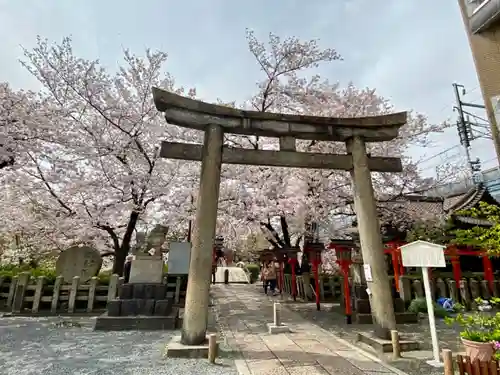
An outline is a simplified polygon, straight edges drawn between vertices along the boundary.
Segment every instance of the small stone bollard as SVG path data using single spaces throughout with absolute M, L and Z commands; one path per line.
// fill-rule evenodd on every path
M 281 304 L 279 303 L 274 303 L 273 310 L 273 317 L 274 325 L 277 327 L 281 326 Z
M 288 326 L 283 324 L 281 318 L 281 305 L 279 302 L 275 302 L 273 306 L 273 321 L 274 322 L 266 324 L 268 325 L 268 330 L 269 334 L 273 334 L 286 333 L 290 332 L 290 330 Z
M 216 334 L 210 334 L 208 337 L 208 359 L 210 363 L 214 364 L 218 353 L 217 337 Z
M 397 330 L 391 330 L 391 338 L 393 353 L 393 358 L 396 359 L 400 358 L 401 356 L 401 352 L 399 338 L 399 334 Z
M 227 268 L 224 272 L 224 284 L 229 284 L 229 271 Z

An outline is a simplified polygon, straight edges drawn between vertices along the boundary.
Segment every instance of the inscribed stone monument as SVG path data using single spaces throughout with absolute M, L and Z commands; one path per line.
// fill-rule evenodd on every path
M 87 281 L 98 274 L 102 265 L 102 258 L 98 250 L 94 248 L 86 246 L 72 246 L 61 253 L 58 258 L 56 264 L 56 273 L 62 276 L 65 280 L 69 281 L 75 276 L 79 276 L 81 282 Z

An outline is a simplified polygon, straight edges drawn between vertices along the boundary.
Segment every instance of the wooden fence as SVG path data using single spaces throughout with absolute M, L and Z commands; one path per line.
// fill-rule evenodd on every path
M 326 302 L 340 301 L 342 291 L 341 290 L 342 285 L 341 282 L 341 278 L 337 276 L 320 276 L 319 281 L 321 301 Z M 296 276 L 296 284 L 297 298 L 298 298 L 304 301 L 310 301 L 314 300 L 314 280 L 311 276 L 303 275 L 301 276 Z M 284 292 L 292 296 L 292 276 L 288 274 L 284 274 Z
M 42 276 L 33 278 L 27 271 L 9 280 L 0 275 L 0 309 L 15 313 L 26 312 L 37 313 L 41 312 L 62 313 L 96 312 L 104 310 L 108 301 L 115 299 L 123 282 L 123 278 L 116 275 L 111 275 L 108 284 L 99 284 L 98 277 L 92 277 L 88 283 L 80 283 L 80 279 L 77 275 L 69 282 L 65 282 L 62 276 L 58 276 L 53 284 L 48 284 L 46 278 Z M 182 305 L 185 299 L 186 277 L 181 276 L 167 275 L 166 280 L 168 293 L 173 297 L 175 305 Z
M 444 368 L 444 375 L 452 375 L 456 374 L 465 375 L 500 375 L 499 363 L 495 360 L 492 360 L 488 362 L 482 362 L 477 359 L 472 362 L 469 356 L 457 355 L 454 361 L 451 350 L 445 349 L 442 352 Z

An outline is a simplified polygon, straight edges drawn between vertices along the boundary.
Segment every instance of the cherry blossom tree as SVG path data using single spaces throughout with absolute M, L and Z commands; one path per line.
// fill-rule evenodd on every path
M 66 37 L 61 44 L 52 46 L 40 38 L 36 47 L 31 51 L 25 50 L 24 66 L 43 86 L 41 93 L 46 115 L 43 121 L 45 131 L 43 137 L 32 140 L 32 147 L 24 152 L 22 163 L 10 178 L 16 189 L 26 197 L 43 217 L 45 222 L 60 226 L 58 230 L 74 241 L 92 243 L 102 249 L 110 246 L 115 256 L 113 271 L 122 274 L 124 259 L 130 250 L 137 225 L 147 226 L 151 222 L 161 222 L 174 227 L 185 218 L 184 212 L 189 194 L 185 187 L 196 184 L 196 171 L 190 163 L 159 159 L 159 144 L 161 140 L 197 139 L 198 135 L 174 126 L 167 126 L 152 103 L 151 86 L 159 86 L 178 93 L 184 93 L 183 88 L 177 88 L 171 75 L 162 76 L 162 70 L 167 58 L 166 53 L 147 50 L 144 58 L 124 50 L 124 63 L 113 76 L 99 62 L 83 59 L 74 55 L 70 39 Z M 194 90 L 190 90 L 186 95 L 195 96 Z
M 351 208 L 352 196 L 350 175 L 342 171 L 293 169 L 261 167 L 230 166 L 234 169 L 226 174 L 238 177 L 238 183 L 232 183 L 233 189 L 227 188 L 227 195 L 221 199 L 221 209 L 240 223 L 257 222 L 267 230 L 278 246 L 290 246 L 293 235 L 297 238 L 303 233 L 306 223 L 317 222 L 322 223 L 327 236 L 332 237 L 331 223 L 336 209 L 347 215 L 353 215 Z M 334 117 L 352 117 L 382 115 L 394 112 L 394 108 L 387 99 L 383 98 L 372 89 L 359 89 L 352 83 L 343 88 L 338 83 L 323 79 L 313 71 L 321 64 L 334 63 L 342 59 L 334 49 L 322 49 L 317 40 L 303 41 L 296 38 L 283 39 L 271 33 L 267 45 L 257 39 L 253 32 L 248 31 L 247 36 L 250 51 L 262 73 L 263 79 L 257 83 L 257 93 L 242 107 L 254 110 Z M 370 144 L 369 151 L 372 155 L 402 157 L 404 172 L 399 174 L 373 173 L 374 187 L 379 200 L 390 200 L 418 190 L 424 190 L 436 181 L 420 177 L 418 162 L 407 155 L 408 147 L 413 145 L 426 146 L 432 133 L 441 131 L 445 125 L 430 125 L 425 116 L 410 111 L 407 125 L 402 128 L 400 137 L 392 142 Z M 239 147 L 258 149 L 278 149 L 277 139 L 242 136 L 227 137 L 227 144 Z M 345 144 L 333 142 L 297 141 L 298 151 L 325 153 L 345 153 Z M 276 243 L 276 235 L 280 240 Z

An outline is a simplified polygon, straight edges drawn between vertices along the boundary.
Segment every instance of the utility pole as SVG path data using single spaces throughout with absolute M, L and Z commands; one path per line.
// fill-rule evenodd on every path
M 498 162 L 500 165 L 500 115 L 497 113 L 500 112 L 500 97 L 499 95 L 500 87 L 496 79 L 500 64 L 500 60 L 498 57 L 498 43 L 492 31 L 485 33 L 473 33 L 470 27 L 470 0 L 458 0 L 459 5 L 463 21 L 471 49 L 485 106 L 480 106 L 480 108 L 485 108 L 486 110 L 489 126 L 491 130 L 491 135 L 495 149 Z M 478 1 L 475 5 L 479 5 Z
M 484 109 L 484 106 L 472 103 L 467 103 L 462 101 L 459 89 L 460 87 L 462 90 L 462 94 L 465 94 L 465 90 L 464 86 L 456 83 L 453 83 L 454 92 L 456 100 L 456 106 L 454 107 L 458 112 L 458 119 L 456 124 L 460 142 L 465 149 L 468 167 L 470 168 L 472 178 L 475 184 L 479 184 L 482 180 L 480 159 L 478 157 L 474 162 L 471 158 L 470 151 L 470 142 L 475 139 L 472 132 L 471 123 L 466 117 L 465 119 L 463 107 L 471 107 Z

